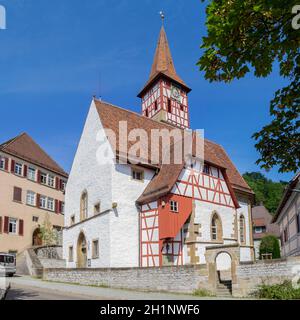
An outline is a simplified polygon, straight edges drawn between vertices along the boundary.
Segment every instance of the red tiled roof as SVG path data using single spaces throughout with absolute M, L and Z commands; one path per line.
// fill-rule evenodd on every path
M 159 38 L 155 54 L 154 60 L 151 71 L 149 79 L 142 90 L 138 96 L 141 97 L 143 93 L 148 87 L 155 79 L 160 76 L 164 76 L 168 78 L 173 80 L 187 89 L 188 93 L 191 90 L 179 76 L 176 72 L 175 68 L 170 49 L 164 27 L 162 27 L 159 36 Z
M 65 177 L 68 177 L 68 174 L 47 154 L 27 133 L 23 133 L 18 136 L 0 145 L 0 151 L 11 155 L 21 159 L 37 165 L 43 168 L 47 169 Z
M 254 227 L 266 227 L 266 232 L 262 233 L 254 233 L 253 237 L 255 241 L 256 240 L 260 239 L 265 236 L 265 235 L 270 234 L 277 236 L 278 238 L 280 237 L 280 233 L 279 226 L 273 223 L 272 222 L 272 216 L 266 208 L 262 205 L 260 206 L 256 206 L 252 208 L 252 215 L 253 223 Z
M 115 106 L 98 100 L 94 100 L 100 119 L 104 128 L 114 130 L 117 139 L 116 144 L 117 149 L 116 151 L 119 156 L 119 121 L 127 121 L 128 132 L 135 129 L 144 129 L 150 138 L 151 136 L 151 130 L 156 129 L 162 130 L 163 129 L 171 130 L 175 128 L 168 124 L 153 120 L 136 113 Z M 204 148 L 204 156 L 206 162 L 217 166 L 226 169 L 226 173 L 233 188 L 236 190 L 242 191 L 253 194 L 253 192 L 239 173 L 223 148 L 219 145 L 205 139 Z M 160 169 L 159 173 L 154 177 L 145 190 L 143 194 L 137 201 L 140 202 L 150 201 L 153 199 L 168 193 L 174 185 L 180 173 L 184 166 L 184 163 L 180 164 L 174 164 L 167 165 L 160 162 L 156 167 Z M 146 144 L 141 146 L 143 153 L 148 155 L 146 161 L 150 162 L 151 143 Z M 135 141 L 131 142 L 128 142 L 128 150 L 137 142 Z M 162 149 L 160 146 L 158 151 L 161 155 Z M 173 158 L 171 155 L 171 161 Z

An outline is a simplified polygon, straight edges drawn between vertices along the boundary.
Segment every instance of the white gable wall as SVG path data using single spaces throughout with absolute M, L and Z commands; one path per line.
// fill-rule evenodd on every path
M 96 156 L 99 144 L 96 139 L 98 133 L 102 128 L 98 113 L 93 101 L 91 105 L 80 141 L 75 157 L 68 182 L 66 190 L 65 225 L 66 227 L 70 226 L 71 215 L 75 215 L 75 223 L 77 224 L 80 220 L 80 201 L 83 191 L 86 190 L 88 194 L 88 213 L 89 217 L 93 217 L 94 213 L 94 205 L 101 200 L 101 212 L 112 208 L 112 174 L 113 168 L 111 165 L 99 166 Z M 110 234 L 109 214 L 100 215 L 100 216 L 84 223 L 75 226 L 68 230 L 64 230 L 64 246 L 63 251 L 64 257 L 68 262 L 68 251 L 70 246 L 74 246 L 74 261 L 78 261 L 76 252 L 78 236 L 82 230 L 85 234 L 88 245 L 88 259 L 91 259 L 91 248 L 93 240 L 99 239 L 100 255 L 100 259 L 91 261 L 93 267 L 110 267 L 110 248 L 109 244 Z M 68 263 L 68 267 L 76 267 L 76 262 Z M 107 148 L 111 147 L 106 139 Z
M 111 215 L 110 223 L 111 237 L 111 261 L 112 267 L 138 267 L 139 265 L 140 246 L 139 221 L 139 212 L 136 206 L 136 201 L 142 193 L 148 184 L 152 179 L 154 175 L 154 170 L 144 169 L 144 182 L 136 181 L 131 178 L 131 166 L 125 165 L 117 164 L 116 169 L 113 174 L 113 202 L 117 203 L 118 207 Z

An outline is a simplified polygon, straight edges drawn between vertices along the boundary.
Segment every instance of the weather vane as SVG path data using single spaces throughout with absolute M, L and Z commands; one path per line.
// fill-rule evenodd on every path
M 162 20 L 162 24 L 164 24 L 165 15 L 163 11 L 160 11 L 159 13 Z

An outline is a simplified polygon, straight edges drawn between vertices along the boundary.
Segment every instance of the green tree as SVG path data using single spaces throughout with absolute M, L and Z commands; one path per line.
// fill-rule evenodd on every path
M 279 240 L 275 237 L 277 236 L 270 235 L 266 235 L 268 236 L 263 237 L 261 241 L 259 251 L 260 259 L 262 259 L 262 255 L 265 254 L 272 254 L 272 259 L 279 259 L 281 256 L 280 251 L 280 247 Z
M 210 0 L 206 10 L 207 14 L 206 24 L 207 28 L 207 36 L 203 38 L 202 48 L 204 52 L 198 63 L 200 70 L 204 71 L 207 80 L 229 82 L 243 77 L 248 73 L 253 71 L 256 77 L 267 77 L 272 71 L 275 63 L 279 63 L 279 71 L 281 76 L 287 80 L 289 84 L 285 87 L 278 90 L 270 104 L 271 123 L 263 127 L 260 132 L 256 132 L 253 136 L 256 141 L 256 149 L 260 152 L 260 157 L 257 162 L 261 167 L 268 170 L 278 165 L 280 172 L 296 172 L 300 166 L 300 122 L 299 118 L 300 108 L 300 32 L 292 28 L 292 7 L 300 2 L 292 0 Z
M 255 205 L 263 204 L 267 208 L 270 213 L 274 214 L 280 202 L 285 188 L 287 183 L 282 181 L 278 182 L 273 182 L 272 180 L 268 179 L 262 174 L 258 172 L 246 172 L 243 176 L 246 181 L 251 188 L 255 193 L 256 197 L 255 198 Z
M 48 246 L 56 245 L 58 239 L 56 230 L 53 227 L 50 221 L 50 219 L 49 214 L 46 214 L 44 222 L 40 229 L 41 238 L 43 242 L 43 245 Z

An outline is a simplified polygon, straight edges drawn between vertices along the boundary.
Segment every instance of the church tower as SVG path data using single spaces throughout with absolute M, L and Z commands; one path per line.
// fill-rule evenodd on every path
M 190 127 L 188 100 L 188 94 L 191 90 L 177 74 L 175 68 L 164 27 L 162 25 L 153 63 L 149 79 L 145 86 L 139 94 L 138 97 L 142 99 L 142 114 L 147 117 L 160 121 L 168 123 L 180 128 L 186 129 Z

